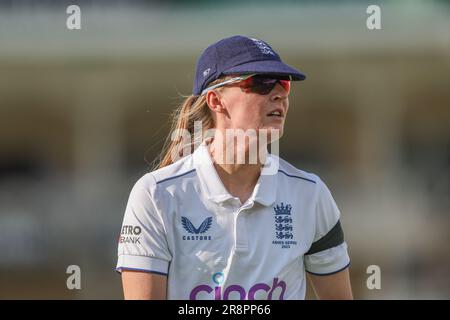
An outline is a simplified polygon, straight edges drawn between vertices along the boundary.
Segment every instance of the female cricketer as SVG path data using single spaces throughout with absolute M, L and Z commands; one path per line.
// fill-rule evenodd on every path
M 290 81 L 305 80 L 305 75 L 284 63 L 272 47 L 262 40 L 241 36 L 233 36 L 218 41 L 204 50 L 197 62 L 193 94 L 187 97 L 174 115 L 171 135 L 167 140 L 156 169 L 140 178 L 131 190 L 119 239 L 117 270 L 122 276 L 125 299 L 159 299 L 264 300 L 305 299 L 307 276 L 318 299 L 353 299 L 348 270 L 350 261 L 340 222 L 340 212 L 328 188 L 317 175 L 298 169 L 268 150 L 282 135 L 289 104 Z M 237 133 L 249 133 L 239 140 Z M 196 135 L 196 129 L 201 129 L 202 135 Z

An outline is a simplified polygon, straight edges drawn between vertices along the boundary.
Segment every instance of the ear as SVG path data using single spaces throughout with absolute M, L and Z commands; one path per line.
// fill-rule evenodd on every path
M 206 101 L 208 106 L 211 110 L 212 111 L 218 113 L 224 113 L 225 111 L 225 106 L 224 108 L 222 97 L 219 92 L 213 90 L 206 92 Z

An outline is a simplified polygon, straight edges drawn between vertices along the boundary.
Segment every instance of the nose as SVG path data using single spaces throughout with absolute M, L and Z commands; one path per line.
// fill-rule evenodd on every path
M 279 83 L 277 83 L 271 93 L 271 100 L 273 101 L 284 100 L 288 98 L 289 92 L 282 87 Z

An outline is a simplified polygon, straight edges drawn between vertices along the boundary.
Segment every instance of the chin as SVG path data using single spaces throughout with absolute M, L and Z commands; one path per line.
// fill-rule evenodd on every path
M 279 139 L 282 137 L 284 132 L 283 127 L 278 127 L 277 126 L 273 127 L 267 128 L 268 132 L 268 136 L 267 140 L 269 144 L 270 143 Z

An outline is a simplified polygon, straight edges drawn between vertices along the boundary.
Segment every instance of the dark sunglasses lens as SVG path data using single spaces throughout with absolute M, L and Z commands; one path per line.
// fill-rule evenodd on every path
M 239 84 L 242 89 L 247 92 L 251 92 L 263 95 L 269 94 L 273 89 L 278 82 L 289 94 L 290 88 L 290 82 L 289 77 L 278 77 L 274 78 L 273 76 L 261 75 L 255 75 L 243 81 Z
M 270 93 L 277 83 L 279 81 L 276 79 L 270 78 L 266 78 L 254 77 L 251 79 L 253 79 L 251 89 L 252 87 L 252 92 L 257 93 L 263 95 Z
M 289 95 L 290 89 L 290 81 L 288 80 L 280 80 L 279 83 L 285 90 Z

